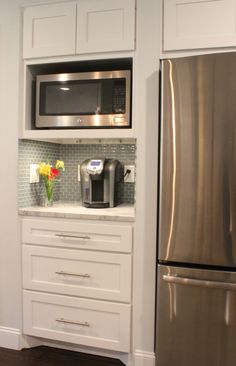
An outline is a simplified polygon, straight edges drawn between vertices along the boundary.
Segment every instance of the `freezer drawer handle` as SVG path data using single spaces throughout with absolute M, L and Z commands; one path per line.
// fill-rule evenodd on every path
M 84 236 L 80 236 L 65 234 L 61 233 L 59 234 L 55 234 L 55 236 L 60 238 L 62 239 L 64 238 L 81 239 L 87 240 L 92 239 L 90 237 L 86 235 Z
M 216 288 L 220 289 L 236 291 L 236 284 L 234 283 L 229 283 L 213 281 L 205 280 L 200 280 L 189 278 L 181 277 L 177 276 L 163 275 L 163 280 L 170 283 L 186 285 L 201 286 L 202 286 L 210 288 Z
M 66 272 L 62 270 L 61 271 L 57 271 L 54 273 L 61 275 L 74 276 L 86 278 L 90 278 L 91 276 L 88 274 L 87 273 L 83 274 L 70 272 Z
M 75 321 L 67 320 L 63 318 L 56 319 L 57 322 L 62 323 L 77 325 L 83 326 L 86 327 L 90 327 L 90 324 L 87 322 L 83 322 Z

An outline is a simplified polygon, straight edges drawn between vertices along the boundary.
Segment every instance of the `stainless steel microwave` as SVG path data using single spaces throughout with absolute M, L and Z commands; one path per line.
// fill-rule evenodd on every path
M 131 74 L 130 70 L 121 70 L 119 71 L 106 71 L 60 74 L 42 75 L 36 76 L 36 128 L 98 128 L 131 127 Z

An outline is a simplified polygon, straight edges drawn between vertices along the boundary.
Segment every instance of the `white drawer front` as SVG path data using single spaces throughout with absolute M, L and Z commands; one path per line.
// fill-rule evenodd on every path
M 86 251 L 69 249 L 53 248 L 28 245 L 23 245 L 23 284 L 25 289 L 29 289 L 71 295 L 87 297 L 91 297 L 99 299 L 130 302 L 131 296 L 131 255 L 127 254 L 120 254 Z
M 60 221 L 49 220 L 23 219 L 22 223 L 23 227 L 22 234 L 23 243 L 72 248 L 88 249 L 105 251 L 130 253 L 132 249 L 132 226 L 105 224 L 101 222 L 93 224 L 83 223 L 81 221 L 75 222 L 68 222 L 64 220 Z
M 129 352 L 130 346 L 130 305 L 105 302 L 101 301 L 81 299 L 65 296 L 53 295 L 24 291 L 24 333 L 30 335 L 88 346 L 98 347 L 125 352 Z

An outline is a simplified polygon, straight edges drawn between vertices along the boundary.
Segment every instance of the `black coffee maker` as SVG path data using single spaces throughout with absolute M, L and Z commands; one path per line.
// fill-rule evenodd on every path
M 118 184 L 121 174 L 121 165 L 119 161 L 114 159 L 103 159 L 96 158 L 85 160 L 80 166 L 81 186 L 82 202 L 83 206 L 91 208 L 102 208 L 113 207 L 118 204 L 117 194 Z

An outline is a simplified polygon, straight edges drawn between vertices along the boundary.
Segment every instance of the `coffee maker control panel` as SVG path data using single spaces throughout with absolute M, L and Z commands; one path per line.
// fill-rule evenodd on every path
M 92 174 L 93 175 L 97 174 L 101 174 L 103 170 L 104 166 L 104 160 L 98 159 L 100 160 L 95 159 L 97 160 L 90 160 L 87 166 L 87 170 L 88 174 Z

